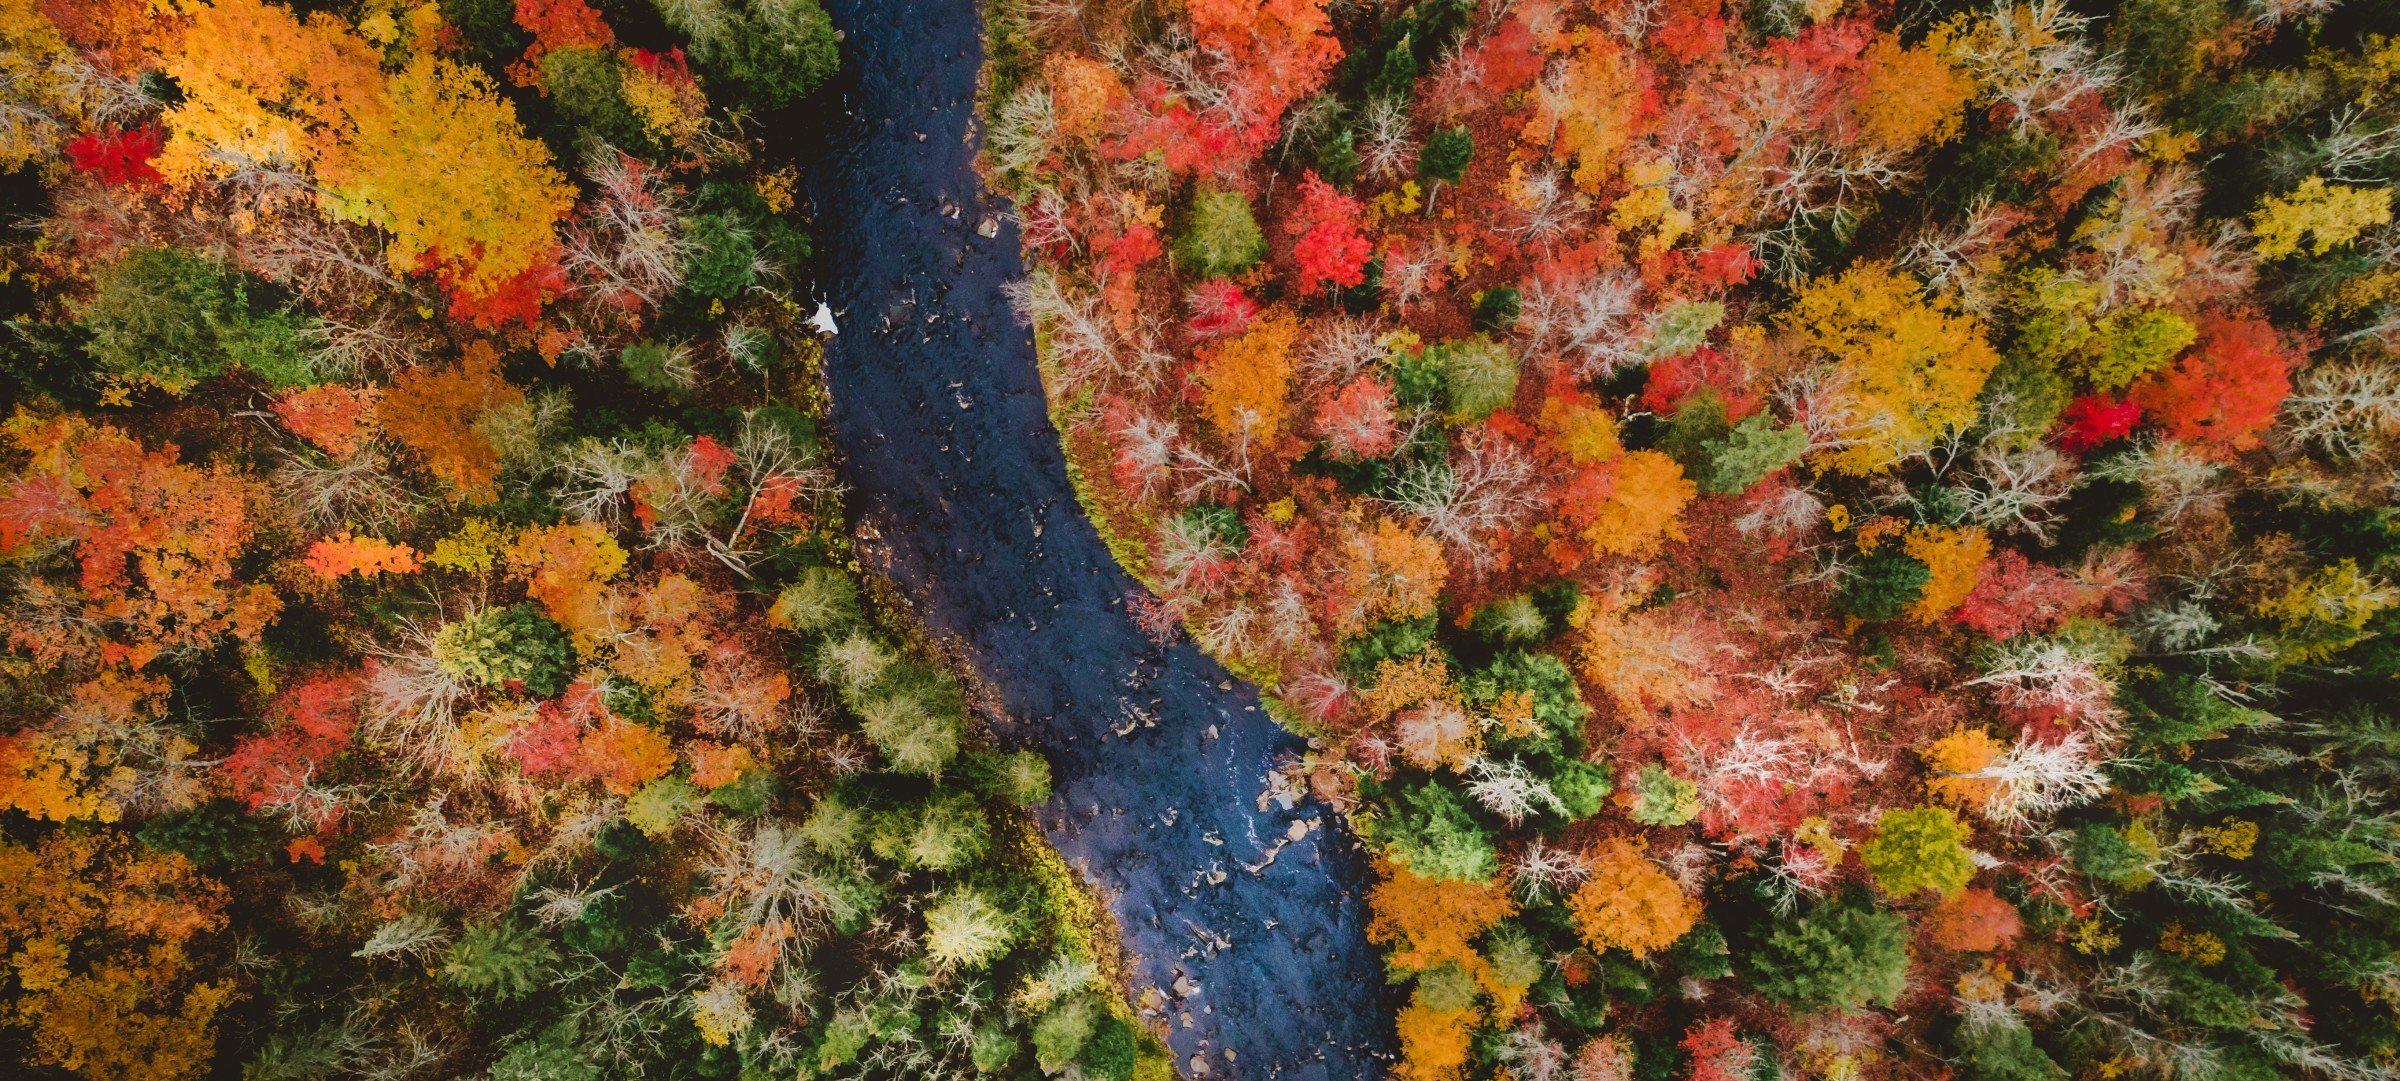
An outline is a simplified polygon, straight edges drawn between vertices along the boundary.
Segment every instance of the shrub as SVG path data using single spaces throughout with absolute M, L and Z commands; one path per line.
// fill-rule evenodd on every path
M 527 997 L 546 984 L 553 968 L 562 960 L 559 951 L 546 937 L 508 917 L 497 921 L 468 928 L 450 948 L 440 971 L 441 979 L 478 997 L 495 1002 L 511 1002 Z
M 1018 917 L 976 887 L 956 887 L 943 895 L 925 911 L 926 932 L 923 940 L 927 958 L 941 968 L 984 969 L 1010 949 L 1019 934 Z
M 1903 916 L 1829 902 L 1795 920 L 1774 926 L 1754 948 L 1742 953 L 1753 988 L 1769 998 L 1796 1009 L 1836 1008 L 1852 1012 L 1869 1005 L 1891 1007 L 1906 988 L 1908 923 Z
M 779 593 L 769 613 L 770 620 L 780 626 L 802 634 L 821 634 L 852 624 L 860 618 L 857 588 L 848 575 L 829 567 L 812 567 Z
M 79 316 L 91 336 L 87 349 L 100 369 L 121 377 L 146 381 L 177 395 L 231 367 L 247 368 L 276 386 L 313 382 L 301 345 L 302 318 L 288 313 L 255 311 L 251 295 L 261 288 L 253 278 L 189 253 L 170 248 L 134 247 L 97 273 L 93 298 Z
M 1052 776 L 1050 765 L 1043 757 L 1032 751 L 1021 750 L 1007 753 L 977 753 L 969 756 L 966 767 L 966 780 L 977 792 L 988 798 L 1024 807 L 1034 807 L 1046 802 L 1050 796 Z
M 1907 898 L 1928 889 L 1947 895 L 1962 889 L 1974 873 L 1974 865 L 1964 846 L 1971 833 L 1948 807 L 1931 806 L 1886 813 L 1879 822 L 1874 837 L 1859 848 L 1860 857 L 1880 891 L 1897 898 Z
M 1266 244 L 1248 199 L 1237 191 L 1203 190 L 1194 197 L 1186 231 L 1177 243 L 1177 257 L 1205 277 L 1226 277 L 1244 272 L 1259 262 L 1266 254 Z
M 1104 1010 L 1088 996 L 1077 996 L 1054 1006 L 1034 1024 L 1032 1039 L 1037 1063 L 1046 1073 L 1059 1073 L 1080 1054 L 1096 1030 Z
M 485 686 L 535 698 L 551 698 L 563 690 L 575 667 L 576 653 L 565 629 L 528 603 L 488 610 L 446 624 L 435 634 L 434 657 L 445 671 Z

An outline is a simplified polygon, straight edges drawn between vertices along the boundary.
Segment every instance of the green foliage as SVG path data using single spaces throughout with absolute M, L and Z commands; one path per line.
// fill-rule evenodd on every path
M 2076 867 L 2085 874 L 2100 880 L 2121 885 L 2133 884 L 2147 879 L 2156 854 L 2118 830 L 2104 823 L 2094 822 L 2079 826 L 2073 834 L 2070 851 Z
M 1478 331 L 1503 336 L 1513 330 L 1522 315 L 1523 307 L 1522 291 L 1512 286 L 1494 286 L 1481 294 L 1477 299 L 1474 314 L 1474 326 Z
M 520 1041 L 511 1046 L 491 1068 L 490 1081 L 602 1081 L 603 1071 L 583 1056 L 573 1023 L 562 1022 L 545 1029 L 535 1038 Z
M 625 150 L 655 149 L 641 121 L 624 96 L 623 73 L 615 56 L 586 46 L 553 49 L 543 55 L 540 64 L 542 84 L 548 100 L 568 122 L 577 128 L 582 138 Z
M 871 846 L 877 855 L 911 869 L 950 871 L 966 866 L 981 858 L 990 845 L 990 825 L 984 813 L 966 793 L 947 793 L 885 812 L 875 817 Z
M 854 624 L 860 617 L 857 588 L 848 575 L 830 567 L 811 567 L 778 594 L 770 613 L 780 624 L 802 634 L 822 634 Z
M 684 263 L 685 286 L 699 297 L 732 300 L 758 282 L 764 264 L 750 228 L 733 214 L 699 214 L 684 221 L 684 233 L 688 247 Z
M 550 698 L 562 691 L 575 670 L 576 655 L 566 630 L 529 603 L 505 608 L 488 609 L 444 625 L 436 634 L 433 655 L 444 671 L 484 686 L 534 698 Z
M 1249 533 L 1238 509 L 1225 504 L 1200 503 L 1186 509 L 1181 516 L 1186 535 L 1204 544 L 1216 546 L 1236 554 L 1248 545 Z
M 1473 818 L 1464 796 L 1442 785 L 1427 783 L 1394 789 L 1387 810 L 1361 829 L 1393 859 L 1416 874 L 1426 877 L 1485 882 L 1499 870 L 1493 835 Z
M 1971 834 L 1967 826 L 1947 807 L 1930 806 L 1886 813 L 1878 823 L 1875 835 L 1858 850 L 1862 861 L 1880 890 L 1891 896 L 1905 899 L 1928 889 L 1946 895 L 1964 887 L 1975 871 L 1965 845 Z
M 1836 902 L 1823 904 L 1797 919 L 1775 925 L 1753 948 L 1738 955 L 1755 990 L 1777 1002 L 1799 1010 L 1836 1009 L 1853 1012 L 1870 1005 L 1891 1007 L 1907 987 L 1909 925 L 1904 917 Z
M 1248 199 L 1236 190 L 1202 190 L 1193 197 L 1187 228 L 1175 248 L 1179 259 L 1203 277 L 1225 277 L 1245 272 L 1266 255 L 1266 244 Z
M 800 827 L 800 835 L 815 851 L 828 856 L 843 856 L 854 852 L 866 841 L 869 830 L 869 819 L 866 812 L 836 795 L 827 795 L 819 798 Z
M 891 686 L 870 696 L 857 706 L 862 730 L 896 772 L 930 777 L 938 776 L 957 754 L 965 733 L 965 720 L 957 689 L 945 674 L 927 671 L 914 676 L 890 680 Z
M 1077 1059 L 1089 1075 L 1101 1081 L 1131 1081 L 1139 1057 L 1139 1040 L 1135 1029 L 1128 1022 L 1113 1014 L 1103 1014 L 1096 1022 Z
M 1436 132 L 1427 139 L 1420 151 L 1418 166 L 1418 177 L 1429 182 L 1455 184 L 1461 181 L 1474 152 L 1474 142 L 1469 130 L 1462 124 Z
M 927 959 L 940 967 L 973 970 L 983 969 L 1006 954 L 1022 933 L 1021 919 L 982 889 L 964 886 L 949 890 L 925 910 L 925 933 L 923 941 Z
M 1673 304 L 1658 314 L 1650 329 L 1650 339 L 1644 350 L 1646 357 L 1660 359 L 1690 354 L 1704 344 L 1708 334 L 1722 322 L 1726 313 L 1725 305 L 1719 302 L 1684 301 Z
M 1837 603 L 1844 612 L 1867 620 L 1883 620 L 1895 618 L 1916 602 L 1931 579 L 1931 571 L 1924 563 L 1904 553 L 1895 545 L 1885 545 L 1858 562 L 1837 596 Z
M 976 752 L 965 756 L 965 781 L 978 793 L 987 798 L 1022 807 L 1035 807 L 1047 801 L 1050 795 L 1052 775 L 1049 763 L 1038 753 L 1026 749 L 1012 752 Z
M 1519 646 L 1535 645 L 1547 639 L 1553 631 L 1550 622 L 1530 595 L 1518 594 L 1488 603 L 1477 610 L 1471 626 L 1475 633 L 1496 644 Z
M 1650 826 L 1668 827 L 1683 825 L 1697 816 L 1700 810 L 1700 791 L 1695 782 L 1676 777 L 1662 765 L 1654 763 L 1643 766 L 1636 774 L 1631 792 L 1633 799 L 1628 813 L 1636 822 Z
M 1076 996 L 1053 1006 L 1033 1025 L 1032 1040 L 1037 1064 L 1046 1072 L 1054 1074 L 1062 1071 L 1080 1055 L 1098 1028 L 1100 1018 L 1105 1016 L 1104 1008 L 1090 996 Z
M 1474 423 L 1509 405 L 1515 397 L 1519 376 L 1519 363 L 1509 346 L 1481 334 L 1467 339 L 1436 344 L 1425 349 L 1426 359 L 1439 366 L 1443 375 L 1448 417 L 1455 423 Z
M 439 974 L 442 980 L 482 999 L 503 1004 L 523 999 L 546 986 L 563 957 L 547 937 L 509 917 L 467 928 L 447 952 Z
M 1607 799 L 1615 787 L 1605 766 L 1574 759 L 1565 759 L 1558 762 L 1548 779 L 1553 792 L 1565 809 L 1565 817 L 1571 821 L 1592 817 L 1605 808 Z
M 2031 1031 L 2017 1018 L 2010 1016 L 2003 1020 L 1961 1024 L 1957 1031 L 1955 1041 L 1965 1076 L 1971 1081 L 2065 1081 L 2069 1075 L 2035 1044 Z
M 727 0 L 652 0 L 668 24 L 689 39 L 689 52 L 704 74 L 735 85 L 759 109 L 779 109 L 810 96 L 840 69 L 838 34 L 818 0 L 749 0 L 738 7 Z
M 301 341 L 307 319 L 281 311 L 261 310 L 255 298 L 265 287 L 255 279 L 179 249 L 135 246 L 96 273 L 93 296 L 78 317 L 90 336 L 86 349 L 102 371 L 124 378 L 145 381 L 177 395 L 229 368 L 244 368 L 277 387 L 314 381 Z

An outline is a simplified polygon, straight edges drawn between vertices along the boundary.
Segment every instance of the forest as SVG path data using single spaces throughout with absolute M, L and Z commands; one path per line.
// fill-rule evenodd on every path
M 2400 7 L 2359 0 L 981 0 L 987 55 L 973 138 L 1025 271 L 1008 285 L 1084 517 L 1139 586 L 1121 599 L 1156 650 L 1202 649 L 1307 748 L 1271 763 L 1268 790 L 1333 811 L 1372 866 L 1361 902 L 1389 999 L 1326 1004 L 1377 1018 L 1396 1081 L 2378 1081 L 2400 1074 L 2400 463 Z M 1118 903 L 1060 853 L 1052 756 L 999 732 L 991 676 L 928 624 L 849 511 L 827 356 L 874 320 L 818 301 L 842 275 L 808 195 L 855 63 L 838 0 L 337 0 L 0 0 L 0 1063 L 11 1078 L 181 1081 L 1336 1077 L 1206 1049 L 1135 974 Z M 1235 1031 L 1292 1024 L 1257 1011 L 1211 1019 Z
M 1049 798 L 1051 770 L 1040 754 L 992 745 L 963 674 L 854 552 L 823 428 L 822 345 L 804 301 L 817 267 L 796 192 L 809 148 L 773 135 L 841 69 L 839 35 L 816 0 L 277 3 L 273 0 L 0 0 L 0 156 L 9 230 L 0 249 L 0 623 L 0 1073 L 24 1079 L 690 1079 L 1166 1076 L 1163 1050 L 1116 991 L 1119 962 L 1109 923 L 1024 810 Z
M 2400 432 L 2400 226 L 2400 8 L 2355 0 L 991 0 L 985 169 L 1017 202 L 1029 273 L 1015 288 L 1085 511 L 1148 592 L 1132 599 L 1161 640 L 1187 637 L 1258 687 L 1312 750 L 1281 769 L 1352 820 L 1377 863 L 1370 926 L 1400 1003 L 1394 1076 L 1406 1079 L 2375 1079 L 2400 1071 L 2400 525 L 2392 510 Z

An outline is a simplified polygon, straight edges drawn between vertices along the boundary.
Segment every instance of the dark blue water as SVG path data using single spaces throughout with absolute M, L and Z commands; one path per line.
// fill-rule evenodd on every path
M 1359 1080 L 1381 1075 L 1391 1007 L 1376 951 L 1363 938 L 1365 867 L 1355 844 L 1323 806 L 1258 810 L 1266 770 L 1299 743 L 1258 710 L 1256 694 L 1187 643 L 1161 650 L 1135 626 L 1122 601 L 1132 586 L 1079 511 L 1047 413 L 1028 331 L 1015 322 L 1000 290 L 1023 270 L 1004 202 L 980 189 L 970 132 L 982 45 L 975 0 L 828 0 L 846 39 L 843 82 L 820 98 L 830 158 L 812 179 L 817 236 L 842 330 L 828 358 L 833 426 L 865 551 L 912 592 L 934 633 L 958 643 L 1007 713 L 993 721 L 1003 739 L 1043 750 L 1055 767 L 1056 796 L 1038 817 L 1058 849 L 1109 897 L 1134 963 L 1135 991 L 1161 989 L 1179 1070 L 1201 1054 L 1217 1077 Z M 1304 839 L 1279 846 L 1296 817 L 1316 824 Z M 987 214 L 1002 219 L 995 237 L 977 235 Z

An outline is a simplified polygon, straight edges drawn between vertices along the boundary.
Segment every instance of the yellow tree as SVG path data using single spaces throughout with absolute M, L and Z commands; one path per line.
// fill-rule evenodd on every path
M 1851 475 L 1870 474 L 1929 447 L 1946 431 L 1972 423 L 1977 414 L 1976 398 L 1998 360 L 1979 319 L 1955 311 L 1948 298 L 1924 298 L 1917 282 L 1878 261 L 1858 265 L 1834 278 L 1817 278 L 1808 283 L 1781 317 L 1785 326 L 1824 357 L 1825 390 L 1807 403 L 1812 427 L 1831 437 L 1834 445 L 1820 455 L 1820 465 Z

